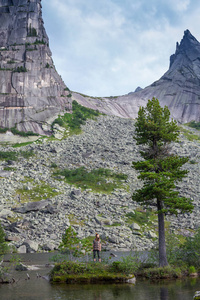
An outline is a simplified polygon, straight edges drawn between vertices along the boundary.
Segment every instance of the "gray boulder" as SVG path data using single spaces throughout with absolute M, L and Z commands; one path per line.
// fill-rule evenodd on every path
M 53 213 L 53 209 L 50 209 L 49 202 L 49 200 L 43 200 L 36 202 L 32 202 L 28 203 L 23 206 L 19 207 L 16 207 L 12 209 L 15 212 L 25 214 L 25 213 L 33 211 L 37 211 L 44 210 L 46 207 L 47 211 L 51 211 L 51 213 Z
M 25 240 L 23 244 L 24 245 L 26 246 L 28 254 L 29 253 L 37 252 L 38 251 L 38 247 L 39 247 L 38 243 L 30 240 Z

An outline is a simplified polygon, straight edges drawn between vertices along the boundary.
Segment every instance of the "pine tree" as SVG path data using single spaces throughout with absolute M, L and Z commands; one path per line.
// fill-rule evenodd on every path
M 165 214 L 177 214 L 181 212 L 191 212 L 193 208 L 192 201 L 189 199 L 184 197 L 180 197 L 176 187 L 176 183 L 181 180 L 187 175 L 188 171 L 181 168 L 189 159 L 186 157 L 180 157 L 171 153 L 170 152 L 170 143 L 178 140 L 179 131 L 178 126 L 176 121 L 170 119 L 170 113 L 167 107 L 162 108 L 159 103 L 158 99 L 153 98 L 152 100 L 148 100 L 146 108 L 142 107 L 139 110 L 135 126 L 135 134 L 134 138 L 137 142 L 138 145 L 143 145 L 141 152 L 142 160 L 133 163 L 133 167 L 141 173 L 141 174 L 137 177 L 143 181 L 143 187 L 135 191 L 132 198 L 139 203 L 146 205 L 157 207 L 158 219 L 159 245 L 159 266 L 164 266 L 168 265 L 166 253 L 165 236 L 165 224 L 164 220 Z

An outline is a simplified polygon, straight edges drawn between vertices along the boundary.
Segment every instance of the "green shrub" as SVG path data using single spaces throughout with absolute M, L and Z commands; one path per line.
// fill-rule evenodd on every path
M 1 225 L 1 222 L 0 225 L 0 256 L 8 252 L 8 247 L 6 242 L 5 241 L 5 233 Z
M 199 228 L 196 233 L 193 237 L 187 237 L 185 243 L 182 245 L 180 250 L 181 254 L 181 258 L 180 259 L 186 263 L 187 263 L 188 266 L 194 266 L 199 269 L 200 265 L 200 228 Z
M 8 161 L 6 160 L 11 160 L 16 161 L 18 156 L 19 155 L 15 152 L 11 151 L 0 151 L 0 160 L 4 160 Z
M 85 124 L 85 121 L 88 119 L 94 119 L 101 114 L 99 112 L 89 108 L 87 108 L 79 104 L 75 101 L 73 101 L 72 104 L 72 113 L 73 114 L 67 113 L 63 116 L 59 116 L 52 124 L 52 131 L 53 129 L 54 124 L 62 124 L 59 126 L 62 126 L 70 129 L 70 133 L 73 134 L 77 134 L 81 132 L 81 125 Z M 71 94 L 70 94 L 66 97 L 71 97 Z
M 20 66 L 21 67 L 17 67 L 13 72 L 18 72 L 19 73 L 23 72 L 27 72 L 27 71 L 26 67 Z
M 136 255 L 131 255 L 124 257 L 123 256 L 121 261 L 114 261 L 110 266 L 110 271 L 116 273 L 123 273 L 127 275 L 131 274 L 135 274 L 139 269 L 141 266 L 141 260 L 139 259 L 139 255 L 135 254 Z
M 0 128 L 0 133 L 6 133 L 8 129 L 9 128 Z
M 109 193 L 111 192 L 115 189 L 121 187 L 123 187 L 122 182 L 122 181 L 127 179 L 127 175 L 123 174 L 117 174 L 108 169 L 104 169 L 102 168 L 96 169 L 89 171 L 84 168 L 86 167 L 79 167 L 81 168 L 71 170 L 67 169 L 61 170 L 57 172 L 54 173 L 55 177 L 57 175 L 61 175 L 65 177 L 66 181 L 70 184 L 74 184 L 75 186 L 80 187 L 84 190 L 87 189 L 91 189 L 97 192 L 105 192 Z M 109 183 L 108 181 L 109 178 Z
M 165 267 L 157 267 L 144 269 L 140 272 L 140 276 L 142 276 L 146 278 L 153 279 L 160 279 L 173 278 L 177 278 L 182 276 L 182 271 L 180 268 L 172 266 L 167 266 Z
M 53 168 L 57 168 L 57 164 L 55 163 L 51 163 L 50 167 Z
M 34 136 L 38 136 L 40 135 L 31 131 L 26 132 L 22 131 L 20 131 L 15 127 L 14 127 L 10 129 L 11 131 L 14 135 L 18 135 L 23 137 Z
M 198 122 L 192 121 L 188 123 L 188 126 L 192 128 L 194 128 L 198 130 L 200 130 L 200 122 Z
M 189 269 L 189 274 L 196 273 L 196 268 L 194 266 L 190 266 Z
M 32 28 L 31 23 L 28 30 L 28 37 L 36 37 L 37 35 L 37 31 L 33 26 Z
M 145 224 L 143 223 L 147 223 L 149 222 L 149 218 L 151 214 L 152 214 L 150 210 L 143 211 L 139 211 L 135 210 L 137 211 L 127 213 L 125 216 L 128 218 L 128 223 L 131 223 L 135 222 L 141 225 Z

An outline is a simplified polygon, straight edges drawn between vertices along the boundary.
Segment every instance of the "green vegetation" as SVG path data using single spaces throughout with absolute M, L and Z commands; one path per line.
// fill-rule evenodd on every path
M 193 133 L 193 132 L 182 127 L 180 127 L 180 130 L 189 141 L 193 141 L 197 140 L 195 141 L 200 141 L 200 136 Z
M 20 66 L 21 67 L 17 67 L 14 71 L 13 69 L 13 72 L 18 72 L 19 73 L 23 72 L 27 72 L 27 71 L 26 67 Z
M 82 240 L 81 240 L 77 237 L 77 233 L 73 230 L 71 226 L 69 226 L 66 230 L 62 237 L 62 241 L 60 245 L 59 246 L 59 250 L 60 248 L 61 252 L 69 252 L 70 254 L 70 259 L 73 260 L 73 257 L 79 257 L 85 255 L 87 255 L 87 262 L 88 260 L 88 253 L 91 252 L 92 247 L 92 243 L 86 238 Z
M 40 135 L 31 131 L 26 132 L 22 131 L 20 131 L 15 127 L 11 127 L 13 128 L 8 129 L 10 128 L 0 128 L 0 133 L 6 133 L 9 129 L 14 135 L 18 135 L 23 137 L 34 136 L 38 136 Z
M 33 43 L 31 44 L 36 45 L 42 44 L 43 45 L 45 45 L 46 44 L 43 39 L 41 40 L 35 39 L 37 40 Z
M 8 129 L 9 128 L 0 128 L 0 133 L 6 133 Z
M 54 175 L 60 175 L 64 176 L 67 182 L 76 186 L 79 187 L 84 190 L 87 189 L 91 189 L 96 192 L 102 192 L 111 193 L 114 189 L 123 187 L 123 181 L 127 179 L 127 175 L 123 174 L 117 174 L 108 169 L 98 168 L 100 169 L 94 169 L 90 171 L 86 170 L 85 167 L 80 167 L 80 168 L 72 170 L 66 169 L 55 172 Z
M 74 259 L 81 255 L 83 240 L 78 239 L 76 234 L 70 226 L 63 235 L 62 248 L 64 244 L 65 246 L 62 250 L 71 252 L 71 260 L 69 262 L 66 255 L 57 255 L 53 258 L 54 262 L 57 262 L 51 273 L 51 280 L 54 282 L 65 282 L 69 283 L 84 282 L 95 282 L 104 281 L 102 282 L 112 281 L 123 282 L 131 273 L 138 277 L 142 277 L 154 280 L 156 279 L 175 278 L 186 276 L 200 271 L 200 227 L 194 236 L 186 238 L 180 242 L 178 235 L 173 233 L 166 236 L 166 242 L 169 266 L 159 267 L 158 264 L 158 259 L 159 253 L 158 249 L 152 249 L 147 258 L 142 258 L 138 252 L 131 252 L 130 255 L 122 257 L 119 261 L 115 261 L 110 264 L 108 260 L 101 263 L 95 263 L 82 262 L 72 261 Z M 87 252 L 91 251 L 92 248 L 91 243 L 94 237 L 89 237 L 85 240 L 88 240 Z
M 143 211 L 139 211 L 135 210 L 134 212 L 130 212 L 125 215 L 125 216 L 127 219 L 127 223 L 131 224 L 131 223 L 135 222 L 141 225 L 142 225 L 149 222 L 150 220 L 150 216 L 155 218 L 155 213 L 153 213 L 153 212 L 149 210 Z
M 159 103 L 158 99 L 153 98 L 152 100 L 148 100 L 147 107 L 140 107 L 135 125 L 135 139 L 138 145 L 143 145 L 143 149 L 140 152 L 142 160 L 133 163 L 133 168 L 140 172 L 139 179 L 143 180 L 144 185 L 133 194 L 133 200 L 144 205 L 157 207 L 159 235 L 159 267 L 167 266 L 168 264 L 166 252 L 165 233 L 165 223 L 164 219 L 166 213 L 170 213 L 177 214 L 181 212 L 191 212 L 193 208 L 191 199 L 179 196 L 175 183 L 182 180 L 187 175 L 188 171 L 181 168 L 189 159 L 186 157 L 181 157 L 169 153 L 169 143 L 177 141 L 179 133 L 179 129 L 176 122 L 172 119 L 170 122 L 170 112 L 166 105 L 163 109 Z
M 71 90 L 67 87 L 63 89 L 65 90 L 63 91 L 69 91 Z
M 200 130 L 200 122 L 190 121 L 192 122 L 187 123 L 188 126 L 194 128 L 198 130 Z
M 34 155 L 34 153 L 31 149 L 31 151 L 21 151 L 17 152 L 11 151 L 0 151 L 0 160 L 7 160 L 5 161 L 11 160 L 15 161 L 21 157 L 28 159 L 29 158 Z
M 59 194 L 54 188 L 41 181 L 41 184 L 32 184 L 29 189 L 25 184 L 23 188 L 19 189 L 16 190 L 16 194 L 19 195 L 20 195 L 20 199 L 22 203 L 24 203 L 32 201 L 39 201 L 42 199 L 52 198 L 53 197 Z
M 6 242 L 5 241 L 5 233 L 1 225 L 1 222 L 0 225 L 0 256 L 8 252 L 8 246 Z
M 7 61 L 7 64 L 14 64 L 16 62 L 14 60 L 11 60 Z
M 184 272 L 181 268 L 172 266 L 163 266 L 165 267 L 160 267 L 144 268 L 140 271 L 138 272 L 138 276 L 144 277 L 150 279 L 162 279 L 177 278 L 182 277 Z
M 37 35 L 37 30 L 33 27 L 32 27 L 30 23 L 28 31 L 28 37 L 36 37 Z
M 85 121 L 88 119 L 94 119 L 101 114 L 97 111 L 82 106 L 75 101 L 73 101 L 72 104 L 72 114 L 68 113 L 67 113 L 63 116 L 59 116 L 52 124 L 52 131 L 53 129 L 54 124 L 58 124 L 58 125 L 70 130 L 70 134 L 77 134 L 81 133 L 81 125 L 85 124 Z
M 14 148 L 18 148 L 21 147 L 32 144 L 33 142 L 34 141 L 30 142 L 18 143 L 17 143 L 11 146 Z
M 34 136 L 38 136 L 40 135 L 31 131 L 26 132 L 17 130 L 17 128 L 15 127 L 11 128 L 10 130 L 14 135 L 18 135 L 23 137 Z
M 18 156 L 18 153 L 11 151 L 0 151 L 0 160 L 4 160 L 8 161 L 6 160 L 11 160 L 16 161 Z
M 117 283 L 124 282 L 130 278 L 134 278 L 134 275 L 127 275 L 122 272 L 116 272 L 116 268 L 111 266 L 99 263 L 89 263 L 85 264 L 85 263 L 65 261 L 60 263 L 57 263 L 53 269 L 50 274 L 51 281 L 56 282 L 79 283 L 83 282 L 87 283 L 104 282 L 113 282 Z

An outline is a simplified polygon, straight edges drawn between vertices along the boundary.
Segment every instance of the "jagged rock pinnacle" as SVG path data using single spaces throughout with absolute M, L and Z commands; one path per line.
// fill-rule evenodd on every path
M 49 41 L 43 23 L 41 5 L 41 0 L 0 0 L 0 127 L 9 128 L 16 126 L 19 131 L 31 131 L 44 134 L 43 125 L 49 122 L 61 111 L 70 107 L 69 99 L 67 95 L 69 96 L 66 86 L 57 72 L 53 63 L 49 46 Z M 47 131 L 50 126 L 45 126 Z
M 93 108 L 97 108 L 101 111 L 108 114 L 114 114 L 119 116 L 135 118 L 137 117 L 138 110 L 140 106 L 145 106 L 148 100 L 157 97 L 163 107 L 165 105 L 169 107 L 172 117 L 180 122 L 185 123 L 193 120 L 199 123 L 200 119 L 200 44 L 195 37 L 191 34 L 189 30 L 186 30 L 180 44 L 177 42 L 176 51 L 170 58 L 170 68 L 160 79 L 149 86 L 141 90 L 137 90 L 126 95 L 118 97 L 114 99 L 105 98 L 103 102 L 91 100 L 89 101 L 77 94 L 73 95 L 78 101 L 84 105 L 91 107 L 93 104 Z

